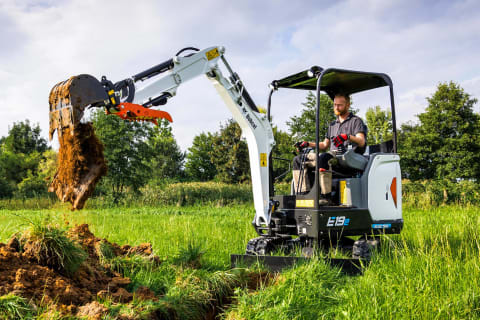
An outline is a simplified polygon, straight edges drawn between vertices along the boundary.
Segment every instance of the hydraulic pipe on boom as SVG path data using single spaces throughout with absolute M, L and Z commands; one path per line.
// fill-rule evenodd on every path
M 256 229 L 268 227 L 273 206 L 270 201 L 270 192 L 269 169 L 271 165 L 270 154 L 275 143 L 270 122 L 266 114 L 260 112 L 242 82 L 238 74 L 234 72 L 224 56 L 225 47 L 210 47 L 203 50 L 199 50 L 195 48 L 186 48 L 179 51 L 176 56 L 166 61 L 114 84 L 104 77 L 99 81 L 94 77 L 87 75 L 73 77 L 68 81 L 57 84 L 51 91 L 50 108 L 50 130 L 51 136 L 56 129 L 61 134 L 63 128 L 70 127 L 73 131 L 82 118 L 84 109 L 88 107 L 104 107 L 107 113 L 114 114 L 126 120 L 138 120 L 156 122 L 158 118 L 165 118 L 171 121 L 170 115 L 166 112 L 147 108 L 166 104 L 168 100 L 176 95 L 177 88 L 184 83 L 203 74 L 211 81 L 242 130 L 242 134 L 247 140 L 251 170 L 253 195 L 256 214 L 253 223 Z M 228 78 L 224 76 L 219 66 L 221 60 L 229 74 Z M 180 57 L 180 53 L 188 50 L 195 52 Z M 149 79 L 147 84 L 140 88 L 138 84 Z

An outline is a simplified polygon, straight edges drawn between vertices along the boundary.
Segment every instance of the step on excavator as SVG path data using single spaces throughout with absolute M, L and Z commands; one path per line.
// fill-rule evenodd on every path
M 399 234 L 403 227 L 400 159 L 397 153 L 397 139 L 393 87 L 390 77 L 383 73 L 365 72 L 333 68 L 323 68 L 316 66 L 271 82 L 266 114 L 260 111 L 237 74 L 226 60 L 224 47 L 218 46 L 201 50 L 190 47 L 182 49 L 172 58 L 126 79 L 114 83 L 104 76 L 99 80 L 87 74 L 75 76 L 54 86 L 50 94 L 50 140 L 57 129 L 59 139 L 65 134 L 74 135 L 81 125 L 84 111 L 89 108 L 103 108 L 107 114 L 131 121 L 145 121 L 156 123 L 160 119 L 172 120 L 169 113 L 157 109 L 177 94 L 178 87 L 197 76 L 204 75 L 211 81 L 235 120 L 239 125 L 248 145 L 255 213 L 252 224 L 259 236 L 247 242 L 245 254 L 231 255 L 232 266 L 260 261 L 272 270 L 278 270 L 312 256 L 319 250 L 328 250 L 333 247 L 351 252 L 352 259 L 327 259 L 332 264 L 341 267 L 344 271 L 355 273 L 361 270 L 362 261 L 368 261 L 373 251 L 379 245 L 382 234 Z M 319 98 L 322 91 L 332 98 L 339 92 L 349 95 L 382 87 L 389 87 L 393 129 L 393 139 L 377 145 L 369 146 L 367 154 L 357 154 L 350 149 L 336 156 L 336 161 L 347 173 L 333 172 L 331 202 L 326 206 L 319 203 L 320 193 L 318 157 L 314 169 L 312 186 L 308 193 L 299 193 L 294 187 L 288 195 L 275 195 L 273 171 L 275 156 L 271 153 L 275 143 L 271 124 L 272 94 L 281 89 L 309 90 L 316 92 L 317 101 L 316 124 L 316 148 L 301 152 L 311 152 L 318 156 L 319 135 L 320 127 L 327 125 L 319 122 Z M 96 173 L 85 170 L 76 182 L 75 190 L 90 190 L 103 172 Z M 302 256 L 289 256 L 288 253 L 301 251 Z M 84 201 L 88 193 L 80 195 Z M 89 174 L 90 179 L 82 179 Z

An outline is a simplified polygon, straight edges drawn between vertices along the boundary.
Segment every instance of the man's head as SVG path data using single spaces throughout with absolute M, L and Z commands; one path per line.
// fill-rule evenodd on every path
M 334 112 L 336 116 L 343 116 L 347 114 L 348 114 L 350 105 L 350 96 L 342 93 L 337 93 L 334 98 L 333 104 L 334 108 Z

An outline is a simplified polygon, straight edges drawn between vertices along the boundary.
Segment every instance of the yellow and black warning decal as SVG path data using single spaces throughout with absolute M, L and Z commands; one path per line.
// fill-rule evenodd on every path
M 214 49 L 207 51 L 206 54 L 207 60 L 209 60 L 209 61 L 219 56 L 220 55 L 217 48 L 214 48 Z
M 296 207 L 300 207 L 313 208 L 314 206 L 314 200 L 312 199 L 297 199 L 296 202 Z
M 108 94 L 110 98 L 110 101 L 113 102 L 111 103 L 115 105 L 116 103 L 116 101 L 114 97 L 115 93 L 114 90 L 110 90 L 109 92 L 108 90 Z
M 260 166 L 262 167 L 266 167 L 267 165 L 267 154 L 265 153 L 260 153 Z

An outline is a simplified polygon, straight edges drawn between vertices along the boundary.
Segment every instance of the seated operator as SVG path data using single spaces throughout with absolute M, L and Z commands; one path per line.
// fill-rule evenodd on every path
M 349 111 L 350 105 L 350 99 L 349 95 L 339 93 L 335 95 L 333 103 L 334 113 L 338 118 L 330 124 L 327 131 L 327 135 L 323 142 L 319 142 L 319 150 L 326 150 L 330 148 L 329 152 L 319 154 L 319 179 L 321 190 L 321 198 L 318 203 L 321 205 L 327 205 L 331 202 L 332 178 L 332 173 L 329 169 L 329 160 L 333 158 L 336 154 L 341 154 L 346 151 L 349 144 L 353 146 L 355 152 L 363 154 L 366 147 L 366 137 L 367 129 L 361 118 L 354 115 Z M 293 170 L 294 190 L 304 194 L 310 190 L 310 182 L 307 175 L 307 167 L 315 167 L 315 153 L 310 153 L 306 155 L 304 170 L 300 173 L 302 159 L 302 155 L 296 156 L 293 161 Z M 315 148 L 315 142 L 310 142 L 304 141 L 296 143 L 297 148 L 302 149 L 308 147 Z M 329 140 L 332 139 L 333 144 Z

